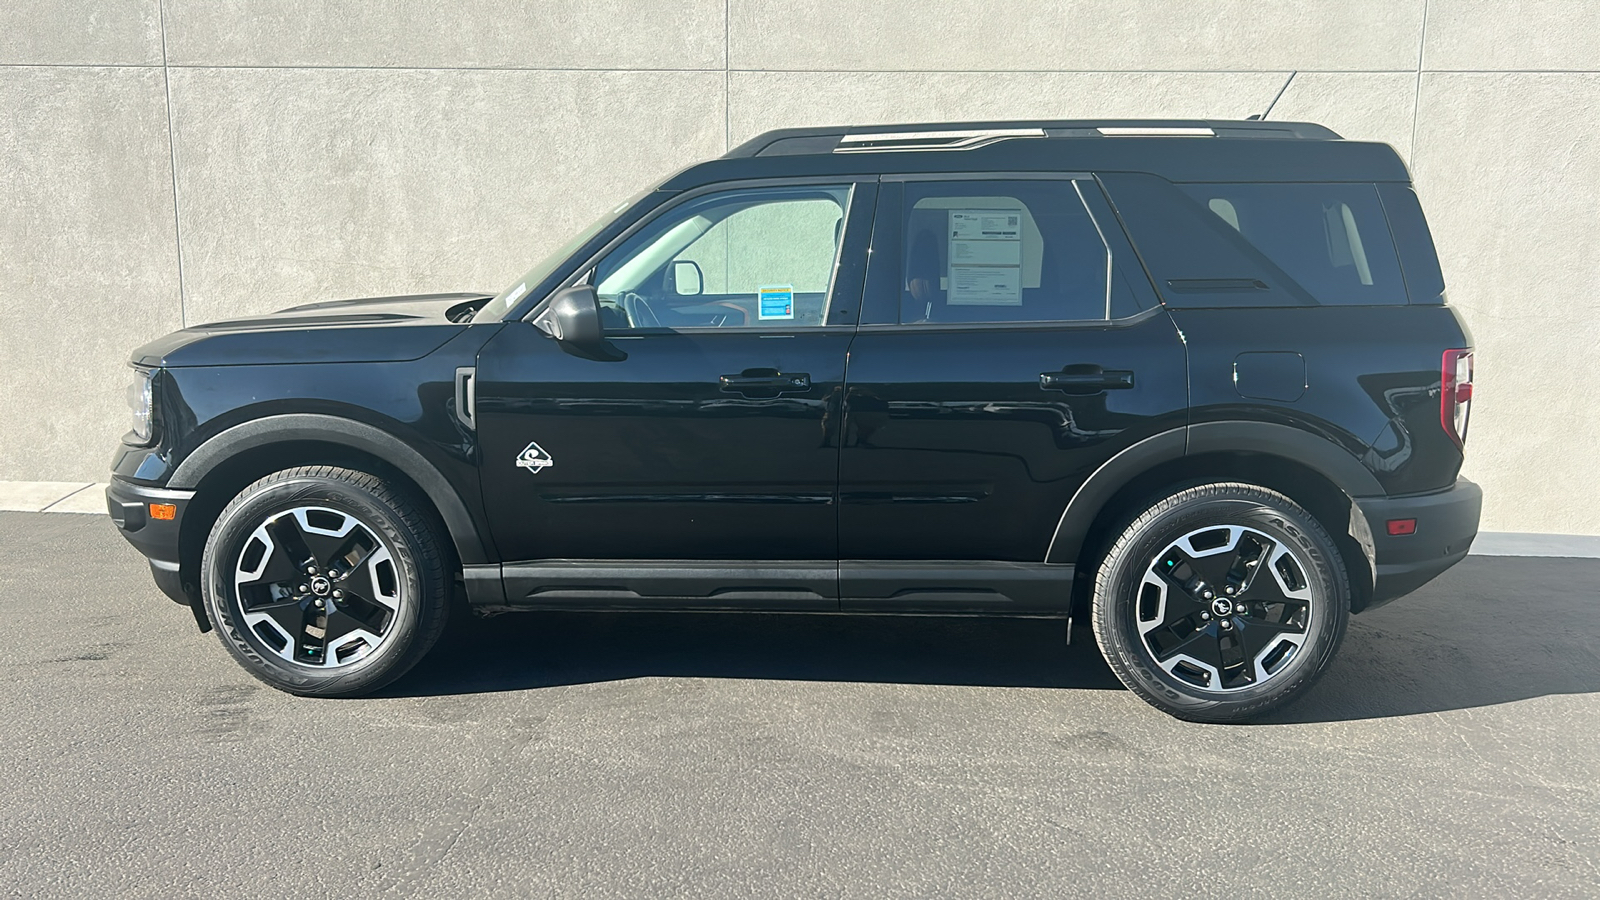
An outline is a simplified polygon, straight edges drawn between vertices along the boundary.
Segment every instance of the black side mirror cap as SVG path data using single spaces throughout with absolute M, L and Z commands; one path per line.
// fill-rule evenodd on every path
M 534 318 L 532 324 L 558 341 L 581 346 L 592 346 L 603 342 L 603 337 L 598 299 L 593 285 L 572 285 L 556 293 L 544 310 Z

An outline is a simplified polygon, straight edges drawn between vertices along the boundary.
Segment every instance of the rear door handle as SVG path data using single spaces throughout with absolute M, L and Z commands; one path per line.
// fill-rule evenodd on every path
M 805 391 L 811 388 L 810 374 L 802 373 L 783 373 L 769 369 L 748 369 L 736 375 L 722 375 L 719 379 L 724 391 L 741 393 L 750 392 L 780 392 Z
M 1058 390 L 1073 394 L 1088 394 L 1099 393 L 1107 390 L 1130 389 L 1134 387 L 1134 372 L 1125 370 L 1103 370 L 1083 372 L 1068 372 L 1062 371 L 1041 373 L 1039 377 L 1041 390 Z

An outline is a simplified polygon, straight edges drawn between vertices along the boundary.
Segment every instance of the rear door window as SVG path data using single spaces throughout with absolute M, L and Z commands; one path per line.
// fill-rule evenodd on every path
M 1321 305 L 1370 305 L 1405 304 L 1408 296 L 1388 224 L 1375 187 L 1370 184 L 1298 184 L 1186 184 L 1178 186 L 1243 238 L 1254 249 L 1267 258 Z
M 1120 269 L 1130 260 L 1121 260 L 1086 206 L 1083 189 L 1099 194 L 1094 183 L 1064 179 L 907 182 L 898 223 L 901 238 L 900 324 L 930 324 L 1094 321 L 1132 314 L 1139 306 Z

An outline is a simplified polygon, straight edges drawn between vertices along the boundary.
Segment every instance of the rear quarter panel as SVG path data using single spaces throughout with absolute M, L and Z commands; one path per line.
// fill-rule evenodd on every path
M 1321 434 L 1360 459 L 1390 495 L 1441 490 L 1454 483 L 1462 462 L 1462 452 L 1442 428 L 1440 417 L 1441 359 L 1445 349 L 1471 347 L 1471 339 L 1456 313 L 1446 306 L 1415 305 L 1407 306 L 1337 306 L 1237 309 L 1175 309 L 1171 312 L 1189 347 L 1192 423 L 1245 419 L 1275 421 Z M 1243 396 L 1234 376 L 1240 354 L 1256 352 L 1298 353 L 1304 360 L 1304 392 L 1296 399 L 1255 399 Z

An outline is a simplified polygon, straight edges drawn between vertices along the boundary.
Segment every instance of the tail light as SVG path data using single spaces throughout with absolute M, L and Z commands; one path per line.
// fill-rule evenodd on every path
M 1441 425 L 1458 446 L 1464 446 L 1473 391 L 1473 352 L 1469 349 L 1453 349 L 1444 351 L 1441 376 Z

